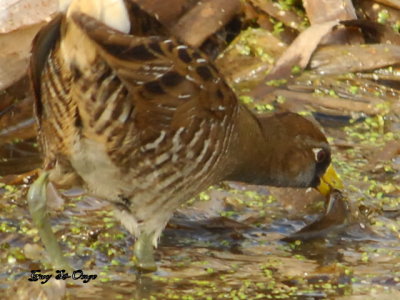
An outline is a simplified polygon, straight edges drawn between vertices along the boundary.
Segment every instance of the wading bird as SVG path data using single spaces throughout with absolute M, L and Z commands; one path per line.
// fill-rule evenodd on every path
M 30 69 L 32 83 L 35 96 L 35 108 L 38 124 L 38 137 L 44 157 L 43 172 L 31 186 L 28 195 L 28 202 L 33 219 L 54 264 L 63 266 L 65 262 L 48 220 L 46 209 L 46 184 L 50 181 L 61 187 L 81 185 L 90 193 L 111 202 L 115 208 L 117 218 L 137 239 L 134 248 L 138 269 L 151 272 L 156 269 L 153 253 L 161 233 L 174 212 L 180 205 L 211 185 L 226 180 L 285 187 L 315 187 L 327 194 L 335 174 L 332 168 L 326 172 L 331 161 L 331 151 L 325 136 L 314 123 L 294 113 L 281 113 L 269 115 L 255 115 L 240 102 L 213 64 L 201 51 L 190 47 L 174 38 L 156 20 L 134 5 L 128 9 L 123 0 L 73 0 L 65 6 L 65 12 L 49 23 L 35 38 Z

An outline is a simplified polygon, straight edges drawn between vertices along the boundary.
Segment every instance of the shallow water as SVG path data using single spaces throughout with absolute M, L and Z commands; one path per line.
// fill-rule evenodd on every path
M 333 231 L 317 240 L 286 242 L 280 240 L 315 220 L 323 211 L 323 204 L 319 195 L 313 191 L 249 186 L 237 183 L 225 183 L 203 192 L 194 203 L 190 203 L 179 211 L 163 233 L 157 253 L 158 271 L 153 274 L 137 274 L 132 259 L 133 238 L 112 218 L 111 208 L 101 200 L 77 196 L 71 191 L 65 199 L 65 210 L 51 212 L 53 227 L 66 254 L 76 270 L 80 269 L 86 274 L 97 275 L 96 279 L 84 284 L 81 279 L 54 280 L 44 284 L 28 281 L 31 270 L 40 270 L 44 273 L 56 275 L 55 270 L 50 270 L 48 264 L 42 264 L 46 257 L 36 230 L 32 225 L 25 200 L 26 186 L 3 185 L 0 207 L 0 230 L 1 260 L 0 288 L 5 290 L 9 298 L 34 299 L 38 294 L 53 300 L 64 294 L 69 299 L 88 299 L 94 297 L 104 297 L 118 299 L 324 299 L 396 299 L 400 297 L 399 180 L 399 155 L 388 161 L 380 161 L 372 164 L 374 157 L 381 155 L 388 143 L 383 136 L 369 142 L 364 136 L 373 135 L 374 129 L 364 122 L 344 129 L 328 129 L 332 144 L 347 145 L 333 148 L 335 165 L 346 185 L 343 191 L 357 216 L 340 231 Z M 357 132 L 364 133 L 362 140 L 356 142 Z

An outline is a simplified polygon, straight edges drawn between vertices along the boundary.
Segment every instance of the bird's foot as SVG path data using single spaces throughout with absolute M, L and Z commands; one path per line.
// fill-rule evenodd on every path
M 70 265 L 64 257 L 56 238 L 51 228 L 50 221 L 47 212 L 47 201 L 46 192 L 48 180 L 48 172 L 43 172 L 30 187 L 28 193 L 27 197 L 29 210 L 34 223 L 37 228 L 42 241 L 50 257 L 51 262 L 55 268 L 62 268 L 67 270 L 71 270 Z
M 155 262 L 154 255 L 154 250 L 152 242 L 152 235 L 150 234 L 142 233 L 139 237 L 135 243 L 134 248 L 135 261 L 137 269 L 141 272 L 153 272 L 157 270 L 157 266 Z

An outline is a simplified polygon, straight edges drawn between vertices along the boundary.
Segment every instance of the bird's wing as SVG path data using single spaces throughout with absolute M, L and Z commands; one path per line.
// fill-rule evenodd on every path
M 217 70 L 200 52 L 180 43 L 176 39 L 157 36 L 142 37 L 124 34 L 108 27 L 95 19 L 80 13 L 74 13 L 72 17 L 73 22 L 83 31 L 96 47 L 101 57 L 118 77 L 128 91 L 134 108 L 130 118 L 141 138 L 142 143 L 155 140 L 163 131 L 167 134 L 173 134 L 180 128 L 185 128 L 185 135 L 188 143 L 193 137 L 202 127 L 206 135 L 212 135 L 210 128 L 215 127 L 227 126 L 238 106 L 236 98 L 232 91 L 223 80 Z

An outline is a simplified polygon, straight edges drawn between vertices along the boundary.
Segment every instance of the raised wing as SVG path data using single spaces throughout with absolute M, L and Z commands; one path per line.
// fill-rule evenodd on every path
M 101 57 L 121 81 L 129 93 L 129 97 L 134 107 L 129 119 L 135 125 L 136 133 L 140 138 L 142 145 L 158 138 L 161 132 L 165 132 L 167 138 L 171 137 L 181 128 L 185 128 L 182 135 L 184 142 L 190 143 L 196 133 L 203 127 L 204 141 L 210 136 L 219 136 L 218 132 L 211 133 L 211 127 L 215 128 L 224 136 L 230 120 L 236 112 L 238 106 L 236 97 L 217 71 L 200 52 L 186 46 L 173 39 L 160 36 L 140 37 L 124 34 L 108 27 L 93 18 L 81 13 L 75 13 L 72 17 L 73 22 L 82 30 L 93 43 Z

